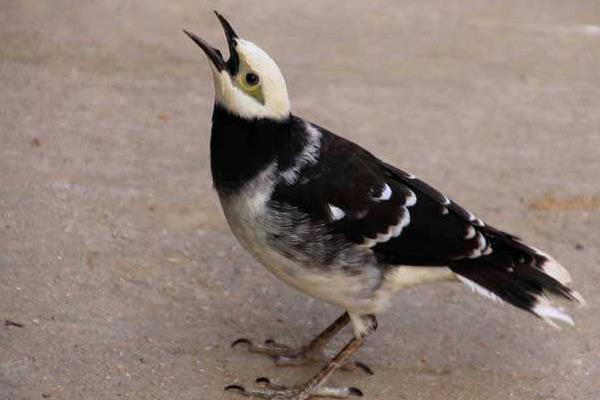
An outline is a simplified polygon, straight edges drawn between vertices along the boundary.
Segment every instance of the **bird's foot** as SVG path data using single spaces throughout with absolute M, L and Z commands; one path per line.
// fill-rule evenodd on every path
M 271 358 L 277 366 L 299 366 L 311 363 L 325 362 L 329 360 L 330 356 L 321 347 L 315 348 L 310 348 L 310 346 L 305 346 L 298 348 L 293 348 L 284 344 L 279 343 L 269 339 L 262 344 L 255 344 L 247 338 L 240 338 L 232 343 L 231 347 L 244 346 L 249 351 L 253 353 L 265 354 Z M 341 369 L 347 371 L 351 371 L 359 369 L 370 375 L 374 374 L 371 368 L 363 362 L 355 360 L 350 360 L 343 365 Z
M 247 389 L 239 385 L 230 385 L 224 388 L 227 391 L 235 391 L 245 396 L 252 397 L 252 396 L 272 400 L 305 400 L 314 397 L 318 397 L 336 399 L 346 399 L 352 396 L 362 397 L 363 393 L 360 389 L 353 387 L 338 387 L 319 385 L 312 387 L 305 385 L 289 388 L 264 377 L 256 379 L 256 388 L 252 389 Z

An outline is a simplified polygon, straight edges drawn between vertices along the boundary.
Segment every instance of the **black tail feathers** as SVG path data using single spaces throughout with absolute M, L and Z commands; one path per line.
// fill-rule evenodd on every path
M 552 325 L 557 326 L 552 320 L 558 320 L 573 325 L 573 321 L 570 316 L 552 305 L 547 295 L 550 294 L 585 305 L 583 298 L 576 292 L 566 286 L 571 280 L 567 270 L 548 254 L 524 244 L 517 238 L 491 228 L 486 236 L 492 249 L 487 255 L 467 260 L 462 260 L 451 266 L 452 271 L 456 273 L 462 281 L 478 293 L 495 300 L 502 300 L 513 305 L 536 315 Z

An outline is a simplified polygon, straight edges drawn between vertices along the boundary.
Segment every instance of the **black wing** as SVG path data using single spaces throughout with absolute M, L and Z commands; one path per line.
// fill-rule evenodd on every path
M 481 229 L 483 223 L 440 193 L 415 177 L 385 163 L 357 145 L 319 127 L 322 134 L 320 153 L 317 162 L 304 168 L 298 181 L 291 185 L 284 183 L 280 184 L 273 195 L 273 200 L 290 205 L 303 211 L 311 218 L 328 225 L 333 233 L 341 235 L 351 242 L 371 248 L 380 261 L 389 264 L 442 266 L 456 260 L 472 258 L 485 254 L 488 243 Z
M 317 162 L 305 167 L 295 184 L 279 184 L 273 195 L 273 199 L 302 211 L 319 226 L 326 225 L 334 235 L 354 244 L 370 248 L 379 262 L 386 265 L 447 266 L 472 288 L 489 297 L 501 299 L 533 313 L 551 323 L 552 318 L 573 324 L 571 318 L 552 306 L 544 296 L 549 293 L 584 304 L 583 298 L 576 292 L 564 286 L 571 281 L 568 272 L 549 255 L 525 244 L 518 238 L 489 226 L 424 182 L 405 172 L 383 162 L 362 148 L 321 128 L 322 137 L 320 153 Z

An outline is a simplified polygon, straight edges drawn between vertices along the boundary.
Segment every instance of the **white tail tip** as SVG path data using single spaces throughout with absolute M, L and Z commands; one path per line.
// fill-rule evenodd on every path
M 563 322 L 569 325 L 573 326 L 575 325 L 573 319 L 567 314 L 555 307 L 545 298 L 540 298 L 538 303 L 531 310 L 532 312 L 541 318 L 547 323 L 555 328 L 560 329 L 560 328 L 555 322 L 555 320 Z

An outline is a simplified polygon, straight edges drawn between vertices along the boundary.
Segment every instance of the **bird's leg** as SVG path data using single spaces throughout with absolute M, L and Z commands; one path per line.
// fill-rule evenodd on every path
M 250 352 L 255 353 L 265 354 L 271 357 L 277 366 L 295 366 L 304 365 L 311 362 L 317 362 L 329 359 L 325 351 L 325 347 L 330 340 L 343 328 L 347 325 L 350 320 L 348 313 L 344 313 L 310 342 L 306 345 L 296 348 L 291 347 L 268 339 L 263 345 L 255 344 L 248 339 L 244 338 L 238 339 L 232 343 L 231 348 L 235 347 L 239 345 L 245 345 Z M 359 361 L 354 361 L 350 360 L 341 368 L 345 370 L 352 370 L 359 368 L 369 374 L 373 374 L 372 370 L 365 364 Z
M 376 329 L 376 320 L 374 316 L 361 317 L 368 319 L 367 329 L 358 336 L 356 336 L 317 374 L 303 384 L 297 386 L 289 389 L 281 384 L 270 381 L 268 378 L 260 378 L 256 381 L 259 387 L 252 389 L 247 389 L 238 385 L 231 385 L 226 387 L 225 390 L 237 391 L 246 396 L 254 396 L 272 400 L 304 400 L 314 397 L 323 397 L 341 399 L 345 399 L 352 395 L 359 396 L 363 395 L 359 389 L 352 387 L 341 387 L 325 386 L 324 384 L 335 371 L 339 369 L 349 361 L 354 353 L 364 344 L 366 337 Z

